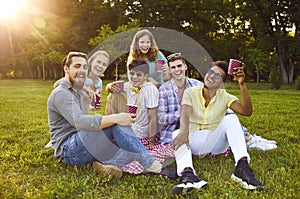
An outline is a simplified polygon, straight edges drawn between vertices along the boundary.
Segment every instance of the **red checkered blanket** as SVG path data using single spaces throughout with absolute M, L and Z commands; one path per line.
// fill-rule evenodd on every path
M 140 138 L 140 139 L 144 146 L 146 146 L 147 150 L 151 153 L 156 160 L 162 163 L 163 162 L 168 158 L 174 158 L 174 151 L 171 143 L 162 145 L 163 144 L 159 144 L 159 140 L 156 140 L 157 145 L 156 143 L 154 146 L 150 147 L 148 147 L 149 143 L 149 138 Z M 122 167 L 123 172 L 127 172 L 133 174 L 140 174 L 144 171 L 144 167 L 137 161 L 132 161 L 132 162 Z M 230 153 L 230 147 L 228 147 L 228 148 L 223 154 L 226 158 Z M 220 154 L 215 154 L 209 153 L 211 154 L 205 154 L 205 156 L 213 156 L 222 155 Z M 199 156 L 203 156 L 203 154 L 194 154 L 192 155 Z
M 154 146 L 150 147 L 148 147 L 149 143 L 149 138 L 140 138 L 140 139 L 144 146 L 146 146 L 147 150 L 151 153 L 156 160 L 162 163 L 163 162 L 168 158 L 173 158 L 174 156 L 174 152 L 172 146 L 172 144 L 164 144 L 166 145 L 159 144 L 156 140 L 156 144 Z M 134 174 L 138 174 L 142 173 L 144 169 L 142 165 L 138 162 L 136 161 L 134 161 L 122 167 L 122 170 L 126 172 Z

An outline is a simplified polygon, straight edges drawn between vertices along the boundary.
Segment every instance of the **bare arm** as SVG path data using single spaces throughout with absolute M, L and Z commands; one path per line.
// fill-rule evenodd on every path
M 241 92 L 241 101 L 237 100 L 232 103 L 230 107 L 233 111 L 241 115 L 248 116 L 252 115 L 253 110 L 252 107 L 252 103 L 251 98 L 246 85 L 245 80 L 245 75 L 244 71 L 245 65 L 243 62 L 242 66 L 237 69 L 234 73 L 234 75 L 239 84 Z
M 171 75 L 169 71 L 169 68 L 167 63 L 165 63 L 162 67 L 163 78 L 164 82 L 165 82 L 171 79 L 172 76 Z
M 106 90 L 109 94 L 110 93 L 119 93 L 120 92 L 120 88 L 118 84 L 116 82 L 113 82 L 108 84 L 107 83 Z
M 183 104 L 185 105 L 182 105 L 180 117 L 180 132 L 177 136 L 173 141 L 173 147 L 175 150 L 179 148 L 181 145 L 186 144 L 189 149 L 189 116 L 193 111 L 192 106 Z
M 149 125 L 149 146 L 154 146 L 155 144 L 155 138 L 157 131 L 157 116 L 156 112 L 157 112 L 156 108 L 152 108 L 148 109 Z
M 100 128 L 103 129 L 114 125 L 117 124 L 121 126 L 131 126 L 132 122 L 136 121 L 135 120 L 129 113 L 118 113 L 120 114 L 115 114 L 103 116 L 100 124 Z

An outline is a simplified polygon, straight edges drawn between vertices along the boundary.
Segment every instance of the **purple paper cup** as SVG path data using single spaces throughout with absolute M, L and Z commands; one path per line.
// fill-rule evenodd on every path
M 160 60 L 156 60 L 156 71 L 158 72 L 162 72 L 162 66 L 163 66 L 165 62 L 166 61 L 162 60 L 158 59 Z
M 99 110 L 100 108 L 101 103 L 100 100 L 100 96 L 96 95 L 94 95 L 92 99 L 92 104 L 91 105 L 96 109 L 94 110 Z
M 228 73 L 229 75 L 233 75 L 234 69 L 234 68 L 239 67 L 240 67 L 242 62 L 239 60 L 234 59 L 230 59 L 228 69 Z
M 137 108 L 138 108 L 136 105 L 128 104 L 127 103 L 126 108 L 127 113 L 134 114 L 138 113 L 137 112 Z
M 124 81 L 123 80 L 119 80 L 119 81 L 114 82 L 119 85 L 120 91 L 121 92 L 119 93 L 124 92 Z

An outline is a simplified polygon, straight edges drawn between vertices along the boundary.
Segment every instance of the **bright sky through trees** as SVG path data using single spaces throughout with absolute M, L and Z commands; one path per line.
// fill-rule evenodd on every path
M 17 13 L 25 4 L 25 0 L 0 0 L 0 20 L 4 20 L 8 18 L 12 17 L 17 14 Z

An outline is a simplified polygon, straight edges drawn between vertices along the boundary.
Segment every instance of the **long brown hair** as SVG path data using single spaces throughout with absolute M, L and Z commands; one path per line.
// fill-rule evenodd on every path
M 133 60 L 137 60 L 146 61 L 147 59 L 150 61 L 154 61 L 156 58 L 157 54 L 159 51 L 159 50 L 155 41 L 153 35 L 149 30 L 145 29 L 138 31 L 133 38 L 130 48 L 129 56 L 128 59 L 130 63 Z M 150 39 L 151 45 L 149 51 L 145 54 L 142 53 L 139 48 L 139 39 L 145 35 Z

